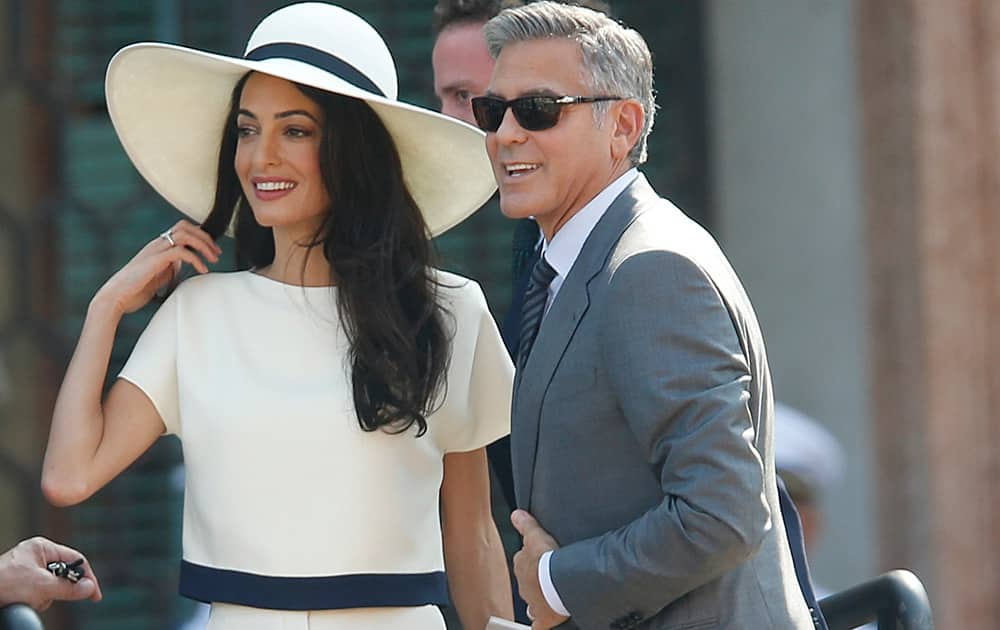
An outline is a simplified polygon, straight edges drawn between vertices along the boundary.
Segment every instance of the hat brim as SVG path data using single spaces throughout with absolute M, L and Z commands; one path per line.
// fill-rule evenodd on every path
M 207 217 L 214 200 L 221 139 L 233 89 L 242 75 L 254 71 L 366 101 L 383 121 L 394 140 L 402 165 L 404 180 L 422 212 L 430 234 L 436 236 L 461 222 L 485 203 L 497 188 L 481 131 L 461 121 L 419 107 L 375 95 L 308 64 L 290 59 L 249 60 L 218 55 L 168 44 L 140 43 L 123 48 L 111 59 L 106 76 L 106 97 L 109 114 L 122 146 L 139 172 L 163 198 L 199 224 Z

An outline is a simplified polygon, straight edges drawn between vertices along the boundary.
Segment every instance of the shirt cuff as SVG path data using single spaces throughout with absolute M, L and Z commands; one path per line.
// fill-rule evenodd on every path
M 538 575 L 542 593 L 549 607 L 555 612 L 563 616 L 567 617 L 571 616 L 569 612 L 564 605 L 552 582 L 549 568 L 551 556 L 553 552 L 551 550 L 544 553 L 540 558 L 538 568 Z

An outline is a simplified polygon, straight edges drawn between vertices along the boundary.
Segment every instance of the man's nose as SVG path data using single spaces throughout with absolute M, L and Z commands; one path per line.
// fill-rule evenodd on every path
M 497 140 L 503 144 L 509 144 L 523 141 L 526 135 L 524 128 L 517 122 L 512 109 L 508 107 L 504 113 L 499 127 L 496 132 Z

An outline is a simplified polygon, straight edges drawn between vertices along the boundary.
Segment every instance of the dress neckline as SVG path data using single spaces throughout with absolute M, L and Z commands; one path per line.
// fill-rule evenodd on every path
M 278 287 L 308 290 L 312 291 L 321 290 L 334 290 L 338 287 L 335 285 L 314 285 L 316 286 L 292 284 L 280 281 L 263 275 L 252 270 L 247 270 L 245 273 L 254 278 L 259 279 L 261 283 L 273 285 Z

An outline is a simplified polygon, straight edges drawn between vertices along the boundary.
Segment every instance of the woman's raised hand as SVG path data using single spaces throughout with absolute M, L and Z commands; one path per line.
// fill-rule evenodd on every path
M 98 292 L 103 298 L 112 300 L 121 314 L 133 313 L 149 302 L 157 291 L 166 286 L 172 281 L 184 263 L 190 264 L 198 273 L 208 273 L 206 262 L 217 263 L 222 250 L 204 230 L 186 220 L 181 221 L 146 245 L 121 269 L 112 276 Z

